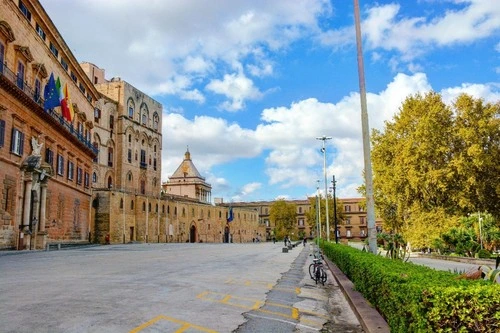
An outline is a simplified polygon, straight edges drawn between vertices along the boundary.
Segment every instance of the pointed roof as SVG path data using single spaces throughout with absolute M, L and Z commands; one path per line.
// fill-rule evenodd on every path
M 183 161 L 169 179 L 182 178 L 198 178 L 202 180 L 206 179 L 205 178 L 201 176 L 201 175 L 195 166 L 191 159 L 189 149 L 188 147 Z

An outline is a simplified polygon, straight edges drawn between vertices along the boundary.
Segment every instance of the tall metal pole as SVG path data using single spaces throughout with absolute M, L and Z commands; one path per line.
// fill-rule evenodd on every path
M 321 196 L 319 190 L 319 188 L 320 180 L 317 180 L 317 187 L 318 203 L 317 207 L 318 211 L 317 213 L 318 219 L 319 228 L 319 232 L 318 235 L 320 239 L 321 237 L 321 211 L 320 213 L 321 205 Z
M 318 181 L 316 197 L 316 210 L 317 208 L 316 217 L 316 232 L 317 246 L 319 250 L 320 227 L 319 226 L 320 222 L 319 215 L 319 199 L 320 201 L 319 194 L 319 181 Z
M 333 175 L 333 181 L 332 179 L 333 189 L 333 194 L 334 212 L 334 223 L 335 241 L 338 245 L 338 233 L 337 220 L 336 201 L 336 184 L 335 175 Z
M 358 69 L 360 93 L 362 130 L 364 158 L 365 177 L 367 208 L 367 215 L 368 235 L 370 252 L 377 253 L 375 217 L 374 208 L 373 185 L 371 159 L 369 129 L 366 98 L 366 94 L 362 48 L 362 44 L 360 23 L 359 4 L 359 0 L 354 0 L 354 7 L 357 51 Z
M 332 139 L 332 137 L 322 136 L 323 137 L 318 137 L 315 139 L 324 141 L 323 142 L 322 148 L 323 156 L 323 162 L 324 180 L 325 188 L 326 218 L 326 230 L 327 240 L 329 243 L 330 239 L 329 218 L 328 194 L 327 186 L 327 182 L 326 161 L 326 154 L 325 141 L 328 140 Z

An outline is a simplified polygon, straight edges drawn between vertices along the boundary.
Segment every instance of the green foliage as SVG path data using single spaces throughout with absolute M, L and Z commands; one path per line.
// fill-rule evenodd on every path
M 386 251 L 386 257 L 392 259 L 407 261 L 409 258 L 410 252 L 406 245 L 406 242 L 400 234 L 379 233 L 377 236 L 377 242 L 382 239 L 383 246 Z
M 317 197 L 309 197 L 310 208 L 305 214 L 309 225 L 312 230 L 316 231 L 317 211 Z M 329 219 L 330 233 L 334 235 L 334 200 L 332 196 L 328 195 Z M 326 199 L 323 197 L 321 197 L 320 202 L 320 211 L 321 223 L 320 223 L 322 232 L 325 232 L 326 228 Z M 336 204 L 337 224 L 342 225 L 345 219 L 345 215 L 343 205 L 339 200 L 336 200 Z
M 485 249 L 480 249 L 477 254 L 478 254 L 478 258 L 487 259 L 489 259 L 491 256 L 491 252 Z
M 423 95 L 417 94 L 406 99 L 398 112 L 391 121 L 386 122 L 383 131 L 375 130 L 372 134 L 372 162 L 374 177 L 374 195 L 378 214 L 384 221 L 384 230 L 402 233 L 415 246 L 428 246 L 449 228 L 442 223 L 448 223 L 453 216 L 463 216 L 472 211 L 488 211 L 494 220 L 500 219 L 500 150 L 500 102 L 491 104 L 464 94 L 458 97 L 452 105 L 446 105 L 439 94 L 432 92 Z M 494 239 L 500 239 L 496 229 L 487 234 Z M 425 217 L 424 213 L 434 215 Z
M 396 260 L 391 260 L 339 244 L 323 244 L 324 254 L 334 262 L 349 278 L 354 284 L 356 289 L 378 310 L 387 321 L 392 332 L 497 332 L 500 328 L 500 297 L 500 285 L 490 283 L 483 280 L 457 280 L 454 274 Z
M 296 225 L 296 220 L 297 212 L 296 205 L 288 202 L 282 199 L 276 201 L 270 206 L 269 217 L 272 224 L 275 225 L 275 234 L 277 239 L 281 239 L 295 231 Z

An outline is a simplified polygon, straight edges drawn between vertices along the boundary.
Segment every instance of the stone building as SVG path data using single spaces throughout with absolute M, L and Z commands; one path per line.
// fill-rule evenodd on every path
M 75 242 L 88 240 L 91 193 L 90 174 L 92 170 L 92 162 L 98 152 L 91 143 L 93 127 L 92 117 L 95 103 L 99 94 L 80 66 L 44 9 L 38 1 L 24 0 L 1 0 L 0 5 L 0 224 L 0 249 L 27 249 L 44 248 L 47 243 L 63 240 Z M 60 106 L 45 107 L 44 88 L 56 79 L 67 93 L 64 102 L 66 106 L 64 115 Z
M 205 178 L 201 176 L 191 159 L 189 149 L 187 149 L 184 160 L 182 162 L 173 174 L 169 178 L 167 182 L 162 185 L 163 190 L 168 194 L 171 194 L 183 197 L 184 196 L 192 198 L 197 198 L 200 202 L 211 203 L 211 185 L 205 182 Z
M 162 186 L 162 196 L 172 203 L 167 208 L 167 219 L 173 231 L 178 230 L 177 235 L 173 235 L 172 239 L 179 241 L 226 242 L 251 242 L 264 234 L 264 228 L 258 218 L 258 212 L 250 207 L 233 207 L 221 205 L 211 205 L 211 187 L 200 174 L 191 158 L 191 154 L 188 149 L 185 154 L 184 159 L 176 170 Z M 232 221 L 228 221 L 230 209 L 232 213 Z
M 92 242 L 159 241 L 161 173 L 161 146 L 162 140 L 161 127 L 162 105 L 133 86 L 120 78 L 105 79 L 105 71 L 92 63 L 82 63 L 81 66 L 101 96 L 96 102 L 93 117 L 95 128 L 93 135 L 93 146 L 100 152 L 94 160 L 92 173 L 93 207 L 91 220 Z
M 337 200 L 343 207 L 344 220 L 337 221 L 339 234 L 339 240 L 343 241 L 354 240 L 360 241 L 366 239 L 368 235 L 367 220 L 367 214 L 364 208 L 364 198 L 347 198 L 343 199 L 339 198 Z M 315 221 L 308 221 L 306 214 L 310 211 L 311 207 L 310 200 L 286 200 L 289 203 L 295 204 L 297 209 L 296 214 L 296 221 L 294 234 L 290 236 L 296 240 L 304 236 L 313 237 L 316 235 L 316 230 Z M 274 201 L 259 201 L 257 202 L 240 202 L 230 203 L 233 207 L 250 209 L 258 212 L 259 224 L 265 226 L 265 238 L 268 240 L 272 239 L 275 227 L 269 217 L 270 208 Z M 330 240 L 335 240 L 333 212 L 330 212 L 329 224 L 330 228 Z M 376 228 L 377 232 L 382 232 L 382 220 L 376 219 Z M 322 230 L 323 236 L 324 239 L 324 230 Z M 326 217 L 322 217 L 323 222 Z M 225 203 L 224 206 L 229 206 Z

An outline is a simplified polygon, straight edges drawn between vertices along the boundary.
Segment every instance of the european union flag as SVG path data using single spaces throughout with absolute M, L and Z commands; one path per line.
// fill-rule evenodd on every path
M 52 109 L 60 105 L 59 97 L 59 93 L 57 90 L 55 80 L 52 72 L 49 79 L 49 80 L 44 89 L 44 110 L 46 111 L 50 109 Z
M 233 214 L 233 210 L 231 206 L 229 210 L 229 215 L 227 219 L 227 222 L 229 222 L 233 221 L 234 218 Z

